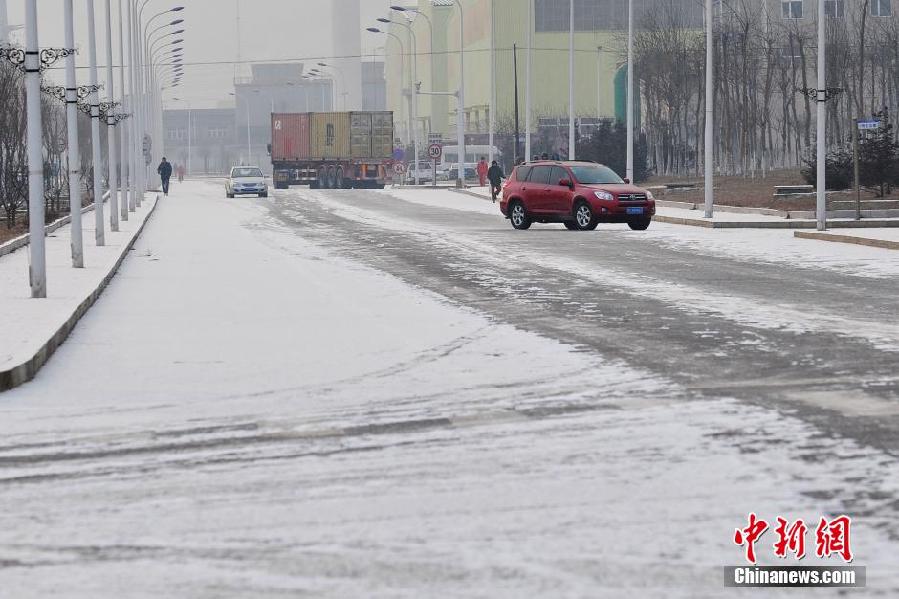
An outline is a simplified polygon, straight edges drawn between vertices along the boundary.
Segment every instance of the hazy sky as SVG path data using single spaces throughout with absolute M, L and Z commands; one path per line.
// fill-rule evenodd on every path
M 331 0 L 150 0 L 144 12 L 145 17 L 177 5 L 184 5 L 185 9 L 171 18 L 184 17 L 186 32 L 184 36 L 185 76 L 175 95 L 191 102 L 191 106 L 213 106 L 221 102 L 228 102 L 238 52 L 236 20 L 238 1 L 240 6 L 241 28 L 240 56 L 245 63 L 292 59 L 326 59 L 332 54 L 331 33 Z M 64 45 L 62 0 L 38 0 L 39 43 L 43 47 L 60 47 Z M 75 0 L 76 22 L 76 44 L 79 48 L 78 63 L 88 65 L 88 57 L 86 7 L 89 0 Z M 97 49 L 99 64 L 106 65 L 105 0 L 94 0 L 99 41 Z M 363 28 L 372 23 L 375 18 L 386 13 L 391 0 L 361 0 Z M 16 25 L 24 22 L 24 0 L 7 0 L 10 24 Z M 384 40 L 379 36 L 366 33 L 363 37 L 363 53 L 383 53 Z M 113 14 L 114 64 L 118 62 L 118 0 L 111 0 Z M 79 84 L 88 82 L 88 69 L 79 69 Z M 61 83 L 62 71 L 54 71 L 50 75 Z M 159 17 L 153 25 L 164 23 L 167 17 Z M 22 40 L 20 31 L 13 34 L 14 39 Z M 101 69 L 100 81 L 105 81 L 105 72 Z

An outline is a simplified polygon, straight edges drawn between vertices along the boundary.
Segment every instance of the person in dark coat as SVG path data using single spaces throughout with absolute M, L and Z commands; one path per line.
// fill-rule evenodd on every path
M 158 167 L 157 172 L 161 178 L 163 191 L 164 195 L 168 196 L 169 184 L 173 169 L 171 164 L 163 156 L 162 161 Z
M 501 186 L 502 180 L 505 176 L 502 169 L 496 160 L 494 160 L 487 173 L 487 177 L 490 181 L 491 191 L 493 202 L 495 202 L 499 193 L 501 192 Z

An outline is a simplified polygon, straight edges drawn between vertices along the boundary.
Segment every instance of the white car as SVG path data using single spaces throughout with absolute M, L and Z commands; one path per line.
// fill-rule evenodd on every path
M 417 163 L 417 165 L 410 164 L 406 174 L 406 184 L 413 184 L 415 180 L 415 175 L 417 171 L 419 183 L 429 183 L 433 181 L 434 177 L 434 168 L 433 163 L 421 161 Z
M 264 175 L 260 168 L 252 166 L 231 167 L 230 175 L 225 184 L 227 198 L 233 198 L 237 195 L 256 195 L 263 198 L 268 196 L 268 186 Z

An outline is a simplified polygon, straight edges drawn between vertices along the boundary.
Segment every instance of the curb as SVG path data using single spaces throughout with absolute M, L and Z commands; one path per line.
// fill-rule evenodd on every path
M 899 250 L 899 241 L 884 240 L 826 233 L 795 231 L 793 237 L 851 244 L 895 250 Z
M 67 338 L 78 322 L 96 301 L 117 273 L 121 265 L 155 211 L 159 204 L 160 196 L 157 194 L 153 207 L 146 216 L 140 226 L 123 249 L 121 254 L 108 272 L 93 291 L 79 304 L 75 310 L 57 330 L 48 341 L 44 343 L 34 356 L 21 364 L 0 372 L 0 392 L 12 389 L 32 380 L 40 369 Z
M 657 214 L 652 217 L 655 222 L 720 229 L 814 229 L 818 226 L 815 220 L 754 221 L 712 221 L 682 217 L 677 217 Z M 841 221 L 828 221 L 828 227 L 833 228 L 890 228 L 899 227 L 899 220 L 869 220 L 858 221 L 853 220 Z
M 487 201 L 491 201 L 491 198 L 483 195 L 479 193 L 471 191 L 467 189 L 452 187 L 454 188 L 444 188 L 455 193 L 459 193 Z

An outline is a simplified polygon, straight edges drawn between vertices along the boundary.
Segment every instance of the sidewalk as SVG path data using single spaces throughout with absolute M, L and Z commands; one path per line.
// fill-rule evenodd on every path
M 132 213 L 128 221 L 121 221 L 119 232 L 105 232 L 106 246 L 98 247 L 94 244 L 95 232 L 93 213 L 83 219 L 84 259 L 86 268 L 76 269 L 71 266 L 71 225 L 67 224 L 52 231 L 46 238 L 47 279 L 48 295 L 46 299 L 31 299 L 28 279 L 29 253 L 27 245 L 0 257 L 0 311 L 4 315 L 0 322 L 0 391 L 17 386 L 31 379 L 68 335 L 77 322 L 97 298 L 113 276 L 156 205 L 156 194 L 148 194 L 142 206 Z
M 657 201 L 657 213 L 652 219 L 657 222 L 717 229 L 721 228 L 778 229 L 815 229 L 817 225 L 815 218 L 785 218 L 779 211 L 763 209 L 754 209 L 724 206 L 716 206 L 713 218 L 709 219 L 704 218 L 702 208 L 695 204 L 663 201 Z M 827 222 L 829 228 L 886 228 L 899 227 L 899 218 L 869 218 L 858 220 L 851 218 L 829 218 Z M 489 189 L 485 187 L 469 187 L 465 189 L 452 189 L 452 191 L 469 195 L 491 201 Z

